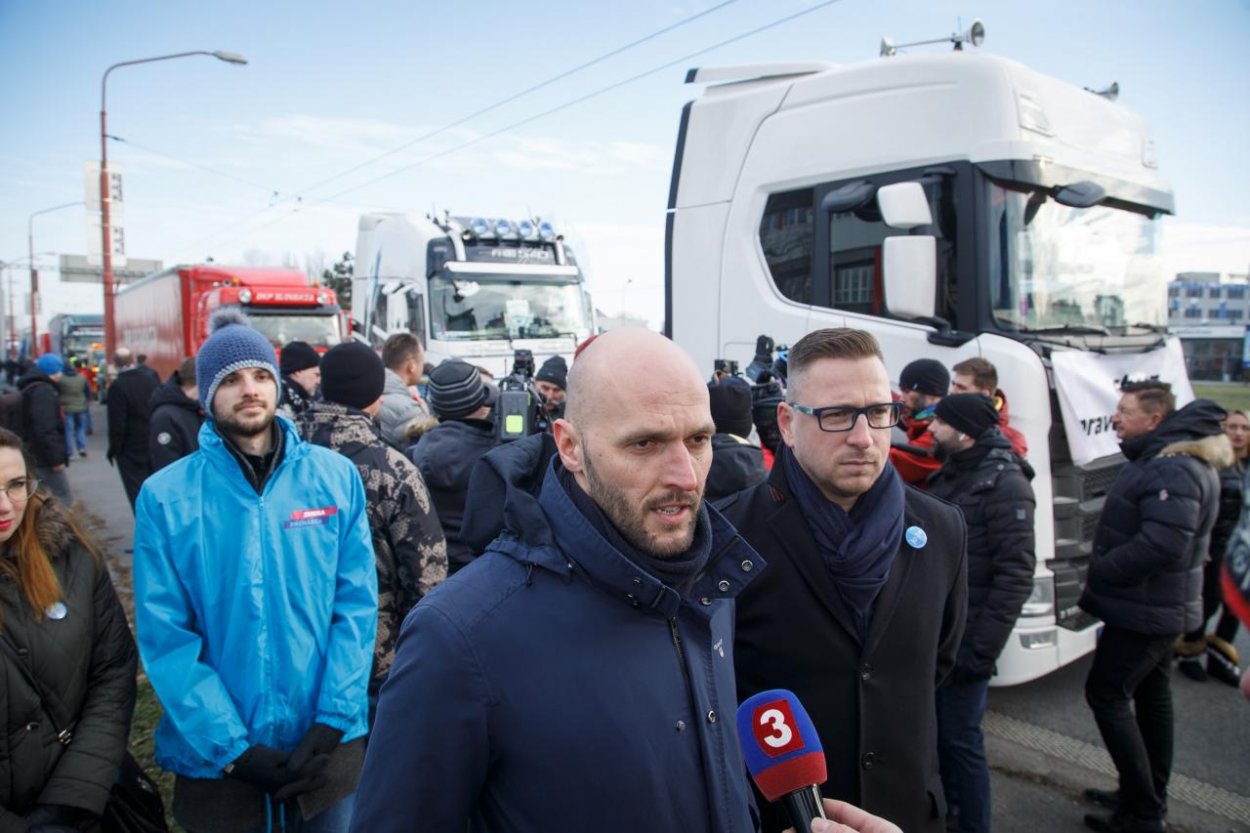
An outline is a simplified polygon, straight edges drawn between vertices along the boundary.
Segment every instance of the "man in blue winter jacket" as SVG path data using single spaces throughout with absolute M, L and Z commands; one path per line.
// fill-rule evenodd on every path
M 553 425 L 557 452 L 538 496 L 510 487 L 504 501 L 505 529 L 486 552 L 426 596 L 406 620 L 389 680 L 384 684 L 358 796 L 352 831 L 546 831 L 747 833 L 756 827 L 735 727 L 736 696 L 732 654 L 733 597 L 765 566 L 762 560 L 702 498 L 714 431 L 706 385 L 693 361 L 667 339 L 643 329 L 609 331 L 584 349 L 569 374 L 567 416 Z M 621 370 L 646 366 L 646 375 Z
M 165 713 L 156 732 L 156 762 L 176 774 L 173 815 L 189 833 L 243 833 L 268 828 L 309 833 L 335 833 L 348 829 L 367 727 L 367 687 L 373 655 L 377 614 L 376 570 L 362 482 L 351 461 L 333 451 L 304 443 L 289 420 L 274 416 L 280 394 L 274 348 L 240 313 L 214 315 L 213 332 L 197 356 L 196 374 L 202 408 L 209 417 L 199 432 L 199 450 L 160 470 L 146 481 L 137 501 L 134 561 L 136 621 L 140 655 Z

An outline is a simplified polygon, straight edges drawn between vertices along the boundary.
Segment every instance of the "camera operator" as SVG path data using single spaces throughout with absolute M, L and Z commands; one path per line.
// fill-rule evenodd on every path
M 556 355 L 546 360 L 535 375 L 533 385 L 542 398 L 542 408 L 548 424 L 563 416 L 566 394 L 568 367 L 563 357 Z
M 472 553 L 461 537 L 461 532 L 470 475 L 476 462 L 497 444 L 495 425 L 491 415 L 499 391 L 493 386 L 484 384 L 477 368 L 461 360 L 447 359 L 429 372 L 428 403 L 440 422 L 427 430 L 407 452 L 424 477 L 446 537 L 449 573 L 454 573 L 472 559 Z

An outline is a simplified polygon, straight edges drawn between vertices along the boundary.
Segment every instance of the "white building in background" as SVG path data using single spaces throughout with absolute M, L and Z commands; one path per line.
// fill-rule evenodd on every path
M 1250 322 L 1250 285 L 1247 281 L 1247 275 L 1229 275 L 1229 280 L 1222 283 L 1220 272 L 1186 272 L 1178 274 L 1168 287 L 1168 328 L 1185 327 L 1208 323 L 1222 325 L 1242 324 Z
M 1233 381 L 1246 379 L 1246 369 L 1243 365 L 1245 350 L 1246 328 L 1250 321 L 1250 283 L 1247 275 L 1229 275 L 1227 281 L 1221 282 L 1221 274 L 1213 272 L 1187 272 L 1178 274 L 1168 287 L 1168 330 L 1181 338 L 1190 379 Z

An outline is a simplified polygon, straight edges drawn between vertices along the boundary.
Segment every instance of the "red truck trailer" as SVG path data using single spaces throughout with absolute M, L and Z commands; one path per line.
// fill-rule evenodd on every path
M 209 318 L 220 307 L 237 306 L 277 349 L 291 341 L 305 341 L 320 352 L 344 340 L 345 316 L 332 289 L 311 284 L 307 275 L 296 269 L 197 264 L 173 266 L 120 289 L 115 299 L 115 328 L 117 344 L 147 355 L 147 363 L 165 379 L 177 368 L 185 357 L 195 355 L 209 333 Z

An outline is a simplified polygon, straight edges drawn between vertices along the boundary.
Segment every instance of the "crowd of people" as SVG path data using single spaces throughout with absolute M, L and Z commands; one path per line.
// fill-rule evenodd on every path
M 881 833 L 991 830 L 989 771 L 981 728 L 994 667 L 1034 586 L 1034 470 L 989 361 L 911 361 L 892 386 L 880 345 L 861 329 L 817 329 L 779 352 L 762 336 L 747 378 L 720 367 L 709 382 L 677 345 L 647 330 L 619 329 L 582 343 L 571 364 L 556 356 L 535 369 L 527 391 L 538 405 L 537 433 L 501 443 L 498 387 L 483 369 L 460 359 L 427 366 L 419 338 L 398 333 L 377 350 L 353 341 L 320 352 L 298 341 L 276 349 L 237 312 L 222 312 L 202 348 L 164 381 L 119 347 L 107 395 L 108 449 L 134 513 L 134 640 L 98 551 L 74 520 L 65 465 L 81 454 L 86 394 L 57 356 L 42 356 L 21 380 L 21 426 L 0 432 L 0 663 L 7 687 L 7 754 L 0 758 L 0 833 L 98 830 L 128 735 L 138 655 L 164 712 L 156 733 L 156 763 L 176 776 L 171 813 L 191 833 L 443 830 L 783 831 L 792 821 L 748 780 L 733 712 L 750 695 L 785 688 L 805 705 L 826 758 L 824 829 Z M 1250 492 L 1244 488 L 1250 417 L 1199 399 L 1179 408 L 1165 383 L 1125 382 L 1113 422 L 1128 462 L 1106 497 L 1080 606 L 1104 621 L 1085 696 L 1120 776 L 1118 791 L 1087 791 L 1094 831 L 1163 831 L 1172 754 L 1170 668 L 1174 654 L 1187 677 L 1238 683 L 1235 604 L 1221 610 L 1224 549 L 1250 546 Z

